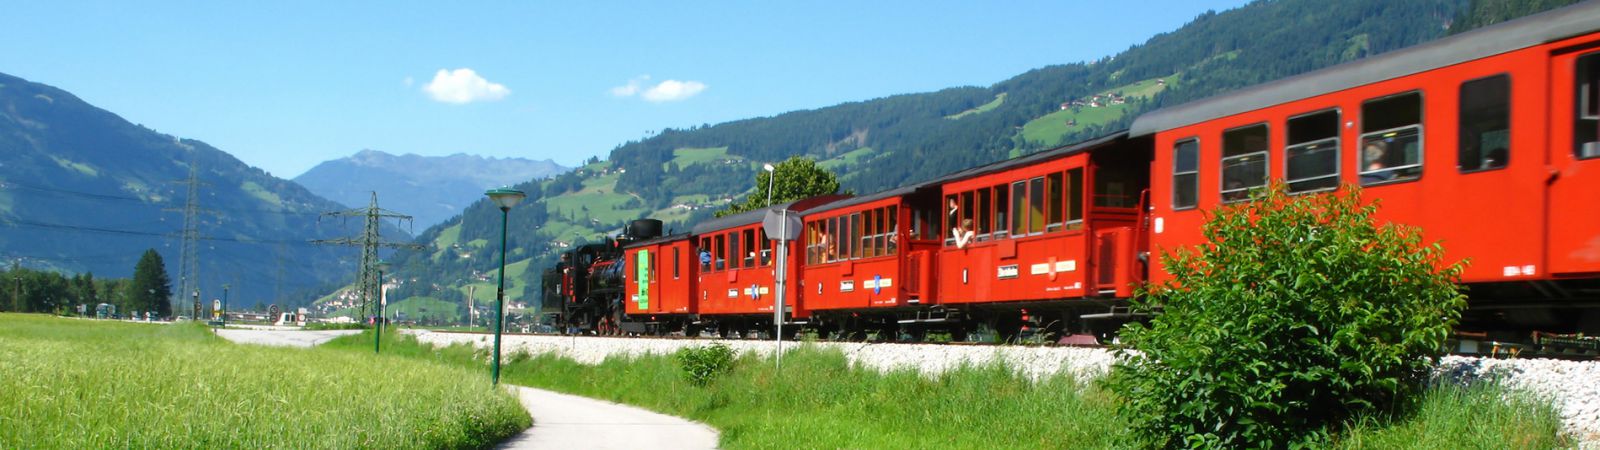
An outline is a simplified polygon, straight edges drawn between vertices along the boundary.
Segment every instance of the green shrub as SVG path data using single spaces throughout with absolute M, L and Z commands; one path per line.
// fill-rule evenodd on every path
M 1422 386 L 1466 300 L 1455 284 L 1463 265 L 1445 263 L 1439 244 L 1424 245 L 1417 229 L 1394 225 L 1375 226 L 1376 205 L 1361 205 L 1358 188 L 1348 187 L 1332 194 L 1289 196 L 1279 184 L 1256 194 L 1252 201 L 1219 208 L 1204 226 L 1205 245 L 1162 255 L 1161 262 L 1173 279 L 1140 292 L 1134 307 L 1154 315 L 1149 324 L 1131 323 L 1122 330 L 1121 357 L 1107 382 L 1127 400 L 1122 409 L 1142 439 L 1157 447 L 1295 447 L 1323 440 L 1351 417 L 1404 411 Z
M 731 370 L 734 358 L 734 354 L 731 348 L 724 344 L 716 343 L 707 346 L 685 347 L 676 352 L 675 357 L 679 364 L 685 378 L 692 385 L 703 387 L 707 385 L 718 376 Z

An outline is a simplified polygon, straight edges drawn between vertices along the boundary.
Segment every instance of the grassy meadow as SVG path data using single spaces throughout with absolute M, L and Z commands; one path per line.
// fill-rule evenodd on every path
M 527 427 L 531 420 L 512 396 L 489 387 L 486 375 L 457 366 L 359 352 L 236 345 L 220 339 L 198 324 L 145 324 L 58 318 L 34 315 L 0 314 L 0 448 L 482 448 L 497 443 Z
M 625 403 L 706 423 L 722 431 L 722 449 L 802 448 L 1127 448 L 1139 446 L 1117 411 L 1119 397 L 1091 382 L 1083 382 L 1064 375 L 1032 381 L 1001 365 L 968 367 L 931 378 L 909 371 L 885 372 L 850 365 L 841 352 L 804 345 L 786 355 L 780 372 L 771 359 L 741 354 L 730 371 L 703 389 L 687 383 L 673 357 L 612 358 L 592 367 L 559 357 L 514 355 L 507 358 L 502 381 Z M 1399 418 L 1363 418 L 1322 447 L 1335 449 L 1454 448 L 1532 449 L 1571 446 L 1558 435 L 1560 419 L 1551 406 L 1491 387 L 1439 387 L 1429 391 L 1419 412 Z M 399 355 L 486 370 L 485 352 L 460 345 L 435 350 L 403 335 L 386 342 L 385 349 Z M 370 351 L 370 337 L 344 337 L 329 344 Z

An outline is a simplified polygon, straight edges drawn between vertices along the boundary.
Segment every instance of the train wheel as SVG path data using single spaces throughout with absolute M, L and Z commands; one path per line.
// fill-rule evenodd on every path
M 969 339 L 969 331 L 967 327 L 963 325 L 958 325 L 950 329 L 950 340 L 953 342 L 967 342 Z
M 822 341 L 828 340 L 832 334 L 832 329 L 828 326 L 824 325 L 820 326 L 816 329 L 817 340 Z
M 730 328 L 725 324 L 718 324 L 718 336 L 723 339 L 729 339 L 731 332 Z
M 909 337 L 909 342 L 923 342 L 926 340 L 927 328 L 919 325 L 908 325 L 906 330 Z

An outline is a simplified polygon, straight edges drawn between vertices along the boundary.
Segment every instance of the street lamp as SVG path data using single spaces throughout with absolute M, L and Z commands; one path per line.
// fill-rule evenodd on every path
M 221 316 L 219 319 L 220 322 L 225 328 L 226 324 L 226 313 L 228 309 L 229 294 L 230 284 L 223 284 L 224 294 L 222 306 Z
M 775 166 L 770 163 L 766 163 L 762 168 L 769 173 L 769 191 L 767 197 L 767 207 L 771 207 L 772 201 L 773 185 L 775 178 Z
M 495 339 L 492 378 L 492 384 L 498 385 L 500 366 L 501 343 L 504 321 L 504 279 L 506 259 L 508 213 L 510 208 L 514 206 L 526 197 L 525 193 L 505 187 L 490 190 L 485 193 L 502 211 L 502 234 L 501 257 L 499 273 L 499 284 L 497 292 Z
M 381 338 L 383 330 L 384 314 L 384 307 L 386 303 L 384 296 L 385 291 L 384 286 L 384 272 L 391 266 L 386 260 L 379 260 L 376 264 L 378 271 L 378 280 L 379 296 L 376 321 L 374 345 L 375 353 L 379 353 L 381 346 Z

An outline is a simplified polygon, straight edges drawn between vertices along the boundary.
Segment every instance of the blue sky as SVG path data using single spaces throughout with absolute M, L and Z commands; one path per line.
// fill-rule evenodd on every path
M 1241 0 L 955 2 L 935 1 L 677 2 L 177 2 L 13 2 L 0 17 L 0 72 L 59 87 L 131 121 L 169 134 L 202 140 L 283 178 L 295 177 L 318 163 L 366 149 L 433 155 L 460 153 L 550 159 L 569 166 L 662 128 L 709 124 L 887 96 L 965 85 L 987 86 L 1033 68 L 1105 57 L 1179 26 L 1208 9 L 1225 10 L 1245 3 Z

